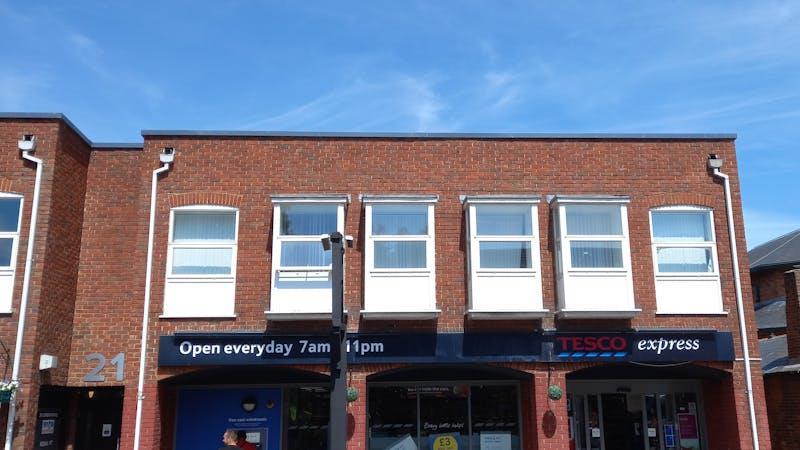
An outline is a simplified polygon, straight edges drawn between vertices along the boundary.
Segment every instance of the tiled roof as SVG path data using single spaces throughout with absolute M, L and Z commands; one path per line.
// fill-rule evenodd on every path
M 782 298 L 766 302 L 756 303 L 755 315 L 756 317 L 757 326 L 758 330 L 780 328 L 786 328 L 786 301 Z
M 748 253 L 751 271 L 777 266 L 788 266 L 796 264 L 800 264 L 800 229 L 791 232 L 760 245 L 750 250 Z
M 787 340 L 786 335 L 781 335 L 769 338 L 759 340 L 762 370 L 765 373 L 781 372 L 781 369 L 789 364 L 787 344 Z

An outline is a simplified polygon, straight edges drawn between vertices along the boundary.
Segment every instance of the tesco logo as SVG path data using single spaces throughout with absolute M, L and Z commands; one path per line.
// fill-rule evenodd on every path
M 626 350 L 628 346 L 628 342 L 623 336 L 573 336 L 571 337 L 555 337 L 561 347 L 561 351 L 612 351 L 617 352 Z

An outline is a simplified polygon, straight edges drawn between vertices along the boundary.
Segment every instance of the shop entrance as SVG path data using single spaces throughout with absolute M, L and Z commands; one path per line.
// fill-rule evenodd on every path
M 605 380 L 601 381 L 572 381 L 567 383 L 567 396 L 571 447 L 577 450 L 699 450 L 708 448 L 703 433 L 703 417 L 699 383 L 687 380 Z

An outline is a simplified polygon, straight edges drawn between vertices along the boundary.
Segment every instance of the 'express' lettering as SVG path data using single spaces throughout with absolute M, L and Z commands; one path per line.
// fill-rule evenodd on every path
M 655 353 L 660 355 L 662 352 L 675 350 L 680 351 L 694 351 L 700 349 L 700 339 L 670 339 L 660 338 L 658 339 L 644 339 L 637 342 L 636 347 L 639 351 L 654 351 Z

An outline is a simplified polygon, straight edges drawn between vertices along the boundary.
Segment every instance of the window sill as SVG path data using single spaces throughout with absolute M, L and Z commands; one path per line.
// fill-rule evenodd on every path
M 693 316 L 697 315 L 702 316 L 726 316 L 730 313 L 727 311 L 715 311 L 701 312 L 703 311 L 697 312 L 674 312 L 656 311 L 656 316 Z
M 332 314 L 331 312 L 280 312 L 267 310 L 265 313 L 267 320 L 272 321 L 316 321 L 331 320 Z M 348 312 L 344 310 L 344 314 L 348 314 Z
M 641 309 L 635 308 L 637 309 L 625 310 L 573 310 L 563 309 L 557 312 L 557 316 L 562 319 L 629 319 L 634 317 L 641 312 Z
M 185 320 L 213 320 L 218 319 L 222 320 L 227 319 L 234 319 L 238 316 L 236 314 L 228 315 L 219 315 L 197 316 L 189 315 L 167 314 L 163 314 L 158 316 L 159 319 L 168 320 L 174 319 Z
M 470 320 L 515 320 L 538 319 L 545 317 L 549 312 L 549 310 L 529 310 L 507 311 L 475 310 L 470 308 L 466 313 Z
M 362 310 L 360 314 L 365 320 L 373 319 L 374 320 L 433 320 L 437 318 L 441 311 L 437 310 L 411 311 L 370 311 Z

